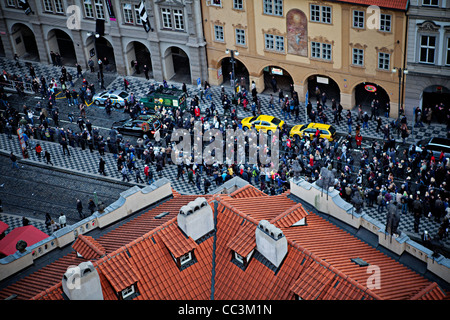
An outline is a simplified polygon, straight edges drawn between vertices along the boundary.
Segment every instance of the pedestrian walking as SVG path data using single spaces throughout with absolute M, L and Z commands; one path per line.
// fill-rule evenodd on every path
M 13 168 L 19 169 L 19 167 L 17 163 L 17 158 L 12 151 L 10 154 L 10 159 L 12 163 L 12 168 L 15 169 Z
M 130 180 L 128 176 L 128 172 L 127 167 L 126 167 L 122 165 L 121 167 L 122 181 L 128 180 L 126 181 L 129 182 Z
M 83 208 L 83 207 L 82 203 L 80 199 L 77 199 L 76 203 L 76 207 L 80 217 L 80 219 L 84 219 Z
M 51 157 L 50 153 L 46 150 L 44 154 L 45 160 L 46 158 L 46 163 L 49 164 L 51 164 L 53 167 L 53 163 L 51 161 Z
M 105 176 L 106 176 L 105 169 L 105 162 L 102 156 L 99 161 L 99 167 L 98 171 L 99 173 L 104 175 Z
M 60 215 L 58 219 L 58 222 L 61 228 L 65 227 L 67 225 L 66 223 L 67 219 L 66 221 L 66 215 L 65 217 L 64 213 L 60 213 Z
M 68 148 L 68 144 L 65 138 L 62 138 L 61 143 L 60 143 L 62 147 L 63 151 L 63 155 L 66 155 L 66 151 L 68 156 L 70 156 L 70 152 Z
M 96 205 L 94 201 L 92 200 L 94 199 L 89 199 L 88 204 L 88 208 L 90 211 L 91 215 L 95 212 L 96 208 Z
M 35 148 L 36 155 L 39 161 L 40 161 L 41 157 L 42 149 L 41 145 L 38 142 Z

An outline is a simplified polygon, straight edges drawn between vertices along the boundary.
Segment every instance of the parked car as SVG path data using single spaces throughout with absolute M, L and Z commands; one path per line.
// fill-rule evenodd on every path
M 95 94 L 93 98 L 93 102 L 97 105 L 103 105 L 108 98 L 111 100 L 111 105 L 115 107 L 116 108 L 122 108 L 125 106 L 125 102 L 126 98 L 128 100 L 130 96 L 131 95 L 127 92 L 122 90 L 116 90 L 112 91 L 105 91 L 98 93 Z
M 158 117 L 153 115 L 141 115 L 135 119 L 129 119 L 120 121 L 113 123 L 113 128 L 117 130 L 119 133 L 124 134 L 139 136 L 146 135 L 151 138 L 157 130 L 162 128 L 162 124 Z
M 185 93 L 181 90 L 176 88 L 170 88 L 158 87 L 154 90 L 150 91 L 145 95 L 138 98 L 139 102 L 144 108 L 148 108 L 149 111 L 153 113 L 155 112 L 155 108 L 159 106 L 162 107 L 181 108 L 181 110 L 185 110 L 187 105 L 186 97 Z
M 301 125 L 296 125 L 291 129 L 290 134 L 291 137 L 301 138 L 305 136 L 309 137 L 312 140 L 318 128 L 320 131 L 320 138 L 324 138 L 330 141 L 334 141 L 336 134 L 336 129 L 331 125 L 319 123 L 310 123 L 306 125 L 305 124 Z
M 269 134 L 277 130 L 277 128 L 282 129 L 283 125 L 284 125 L 284 121 L 277 118 L 273 116 L 265 115 L 261 115 L 253 117 L 248 117 L 241 120 L 242 129 L 245 131 L 254 126 L 258 132 L 261 130 Z
M 442 150 L 446 158 L 450 158 L 450 139 L 443 138 L 439 137 L 426 138 L 428 139 L 421 140 L 415 145 L 411 145 L 410 152 L 414 151 L 420 153 L 424 150 L 432 152 L 435 158 L 439 160 Z

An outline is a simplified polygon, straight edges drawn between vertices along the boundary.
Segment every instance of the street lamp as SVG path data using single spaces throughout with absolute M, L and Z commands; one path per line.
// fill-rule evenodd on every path
M 403 75 L 405 75 L 409 72 L 408 71 L 407 69 L 398 68 L 394 67 L 392 70 L 393 73 L 397 73 L 398 74 L 399 84 L 399 89 L 398 108 L 398 118 L 400 118 L 400 110 L 402 103 L 402 97 L 401 93 L 402 91 L 402 87 Z
M 232 65 L 232 72 L 230 80 L 230 83 L 233 89 L 233 98 L 235 95 L 235 62 L 236 62 L 234 57 L 239 55 L 239 51 L 235 50 L 226 49 L 225 53 L 227 54 L 231 54 L 230 61 Z

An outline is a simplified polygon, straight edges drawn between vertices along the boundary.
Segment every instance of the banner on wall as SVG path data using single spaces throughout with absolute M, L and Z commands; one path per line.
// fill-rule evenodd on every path
M 146 32 L 148 32 L 152 29 L 150 23 L 146 10 L 144 1 L 143 0 L 140 4 L 139 9 L 138 8 L 140 18 L 142 22 L 142 24 Z
M 116 21 L 116 17 L 114 12 L 113 3 L 112 5 L 112 0 L 106 0 L 106 3 L 109 16 L 111 21 Z

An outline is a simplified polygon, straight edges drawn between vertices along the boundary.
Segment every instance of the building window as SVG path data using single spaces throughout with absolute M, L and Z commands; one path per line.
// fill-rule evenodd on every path
M 238 10 L 243 10 L 243 0 L 233 0 L 233 9 Z
M 353 55 L 352 64 L 358 66 L 363 66 L 364 64 L 364 50 L 362 49 L 353 48 L 353 52 L 352 57 Z
M 378 55 L 378 68 L 382 70 L 390 70 L 390 54 L 388 53 L 379 52 Z
M 55 12 L 59 14 L 65 14 L 64 10 L 64 6 L 62 2 L 62 0 L 54 0 L 55 6 Z
M 264 14 L 280 16 L 283 16 L 283 0 L 263 0 L 263 2 Z
M 165 29 L 170 29 L 178 31 L 184 31 L 184 21 L 183 10 L 181 9 L 175 9 L 161 8 L 162 22 L 164 30 Z
M 315 42 L 311 42 L 311 57 L 314 58 L 327 60 L 331 60 L 332 56 L 332 51 L 331 44 L 325 43 Z
M 438 6 L 439 4 L 439 0 L 422 0 L 422 5 L 425 6 Z
M 284 43 L 284 37 L 282 36 L 275 35 L 269 34 L 265 34 L 265 46 L 266 50 L 269 50 L 279 52 L 283 52 L 283 54 L 285 50 Z
M 223 42 L 224 40 L 224 35 L 223 26 L 217 25 L 214 26 L 215 39 L 216 41 L 220 41 Z
M 45 12 L 53 12 L 53 9 L 52 0 L 43 0 L 43 7 Z M 8 2 L 10 2 L 9 0 Z
M 184 30 L 184 26 L 183 11 L 180 9 L 173 9 L 173 14 L 174 20 L 175 30 L 183 31 Z
M 245 46 L 246 45 L 245 30 L 243 29 L 236 29 L 235 32 L 236 39 L 236 43 L 237 45 L 241 45 Z
M 191 252 L 189 252 L 180 257 L 180 264 L 181 266 L 187 263 L 192 260 L 192 257 Z
M 135 290 L 134 285 L 131 286 L 121 291 L 122 299 L 125 299 L 130 296 L 134 294 L 135 292 Z
M 363 29 L 364 27 L 365 19 L 364 15 L 364 11 L 354 10 L 353 11 L 353 27 L 356 28 Z
M 142 21 L 140 15 L 139 9 L 140 5 L 134 5 L 134 11 L 136 23 L 138 25 L 142 25 Z
M 331 7 L 311 4 L 310 7 L 310 21 L 331 24 Z
M 161 9 L 163 28 L 166 29 L 171 29 L 173 28 L 172 23 L 171 14 L 171 10 L 169 9 L 163 8 Z
M 124 22 L 127 24 L 134 24 L 133 13 L 131 4 L 123 4 L 123 8 Z
M 432 64 L 435 62 L 436 40 L 436 36 L 422 35 L 420 41 L 420 47 L 419 62 Z
M 84 0 L 85 17 L 86 16 L 88 18 L 94 18 L 94 14 L 91 0 Z
M 446 57 L 446 61 L 445 64 L 448 65 L 450 65 L 450 37 L 449 37 L 445 40 L 447 40 Z
M 380 17 L 380 30 L 386 32 L 391 32 L 391 22 L 392 16 L 387 14 L 381 14 Z
M 94 0 L 95 10 L 96 15 L 97 19 L 105 19 L 105 15 L 103 5 L 103 0 Z
M 8 7 L 12 7 L 16 8 L 17 6 L 16 0 L 7 0 L 6 3 Z
M 222 1 L 220 0 L 209 0 L 210 5 L 217 6 L 223 7 L 222 6 Z

